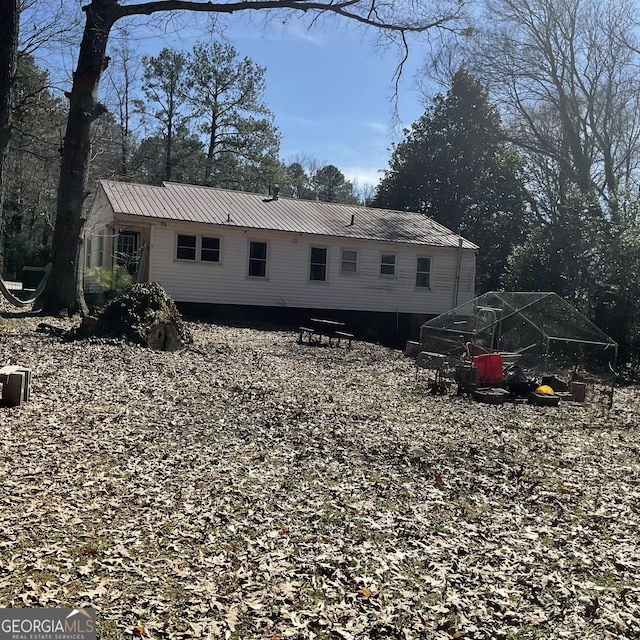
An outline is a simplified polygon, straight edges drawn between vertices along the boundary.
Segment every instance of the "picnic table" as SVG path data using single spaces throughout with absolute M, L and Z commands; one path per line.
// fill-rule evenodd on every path
M 322 343 L 322 339 L 326 337 L 330 346 L 335 342 L 339 346 L 342 340 L 347 340 L 349 349 L 354 337 L 352 333 L 344 331 L 346 326 L 344 322 L 318 318 L 312 318 L 308 321 L 309 326 L 300 326 L 298 330 L 299 336 L 298 340 L 301 344 L 306 337 L 308 343 Z

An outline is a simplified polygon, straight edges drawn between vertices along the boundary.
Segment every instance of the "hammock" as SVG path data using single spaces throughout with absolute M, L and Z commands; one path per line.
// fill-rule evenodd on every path
M 23 300 L 13 295 L 0 276 L 0 292 L 7 301 L 14 306 L 19 308 L 23 308 L 33 304 L 42 293 L 46 285 L 51 270 L 52 264 L 50 263 L 46 267 L 41 281 L 31 297 L 27 300 Z

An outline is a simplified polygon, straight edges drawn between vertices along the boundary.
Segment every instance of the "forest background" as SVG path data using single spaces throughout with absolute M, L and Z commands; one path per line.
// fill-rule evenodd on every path
M 156 184 L 169 180 L 266 193 L 277 184 L 283 196 L 377 206 L 422 212 L 480 245 L 477 294 L 493 289 L 555 291 L 575 305 L 620 344 L 622 360 L 637 370 L 640 359 L 640 241 L 638 198 L 640 194 L 640 45 L 636 2 L 575 0 L 486 0 L 471 4 L 459 3 L 461 22 L 412 36 L 428 44 L 421 78 L 440 83 L 440 93 L 422 94 L 426 111 L 390 150 L 389 164 L 377 185 L 354 185 L 335 165 L 319 163 L 312 148 L 296 159 L 281 159 L 277 116 L 264 101 L 265 69 L 225 40 L 221 18 L 210 24 L 195 47 L 182 49 L 163 47 L 154 56 L 136 57 L 127 43 L 136 38 L 135 23 L 111 48 L 101 87 L 105 112 L 92 123 L 88 191 L 95 191 L 95 180 L 108 178 Z M 0 261 L 4 277 L 18 273 L 24 265 L 45 265 L 50 259 L 56 219 L 60 157 L 68 112 L 67 97 L 56 89 L 42 53 L 53 42 L 79 47 L 82 15 L 61 4 L 30 0 L 21 4 L 17 68 L 11 83 L 11 125 L 2 173 L 3 204 L 0 222 Z

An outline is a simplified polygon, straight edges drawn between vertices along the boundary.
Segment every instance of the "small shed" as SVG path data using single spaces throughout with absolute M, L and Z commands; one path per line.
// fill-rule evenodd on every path
M 618 344 L 558 294 L 551 292 L 503 292 L 491 291 L 463 304 L 423 324 L 421 328 L 420 342 L 423 351 L 439 353 L 455 358 L 476 353 L 500 353 L 505 355 L 505 363 L 511 360 L 546 374 L 579 369 L 595 373 L 612 372 L 616 367 Z

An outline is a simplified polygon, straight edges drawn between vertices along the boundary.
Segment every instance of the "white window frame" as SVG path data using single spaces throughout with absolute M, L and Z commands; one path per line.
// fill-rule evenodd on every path
M 263 280 L 268 278 L 269 251 L 269 244 L 267 241 L 255 240 L 249 240 L 247 247 L 247 277 L 253 279 Z M 251 266 L 252 260 L 259 260 L 264 262 L 264 275 L 256 275 L 251 273 Z M 261 258 L 252 258 L 251 253 L 251 249 L 252 245 L 257 245 L 259 244 L 265 246 L 265 256 L 264 260 Z
M 140 243 L 141 233 L 139 230 L 121 229 L 117 232 L 115 239 L 114 266 L 122 266 L 126 268 L 131 275 L 135 274 L 138 268 L 140 257 Z
M 176 261 L 193 262 L 197 262 L 198 252 L 197 248 L 198 246 L 198 238 L 197 234 L 176 233 L 175 242 L 175 249 L 174 256 Z M 188 249 L 189 251 L 193 250 L 193 258 L 179 256 L 180 249 Z M 193 238 L 195 242 L 193 246 L 184 244 L 180 245 L 180 237 L 185 238 Z
M 415 286 L 417 289 L 426 290 L 430 290 L 431 288 L 432 277 L 433 259 L 429 256 L 416 256 L 416 267 L 415 274 L 416 272 Z M 429 271 L 419 270 L 420 262 L 422 260 L 427 260 L 429 264 Z M 419 276 L 427 274 L 427 285 L 419 284 Z
M 357 275 L 359 271 L 359 254 L 358 250 L 350 249 L 341 249 L 341 254 L 340 273 L 348 276 Z M 355 260 L 345 260 L 345 253 L 355 254 Z M 344 266 L 346 264 L 354 265 L 354 270 L 345 269 Z
M 124 260 L 123 255 L 126 258 L 134 257 L 139 252 L 140 238 L 140 232 L 138 231 L 125 229 L 118 231 L 116 238 L 116 260 L 120 261 Z
M 176 233 L 174 259 L 180 262 L 216 264 L 221 264 L 222 246 L 222 239 L 218 236 L 205 236 L 197 234 L 187 233 Z M 203 244 L 203 238 L 217 240 L 218 242 L 218 260 L 202 260 Z M 195 246 L 193 247 L 179 244 L 179 237 L 190 238 L 195 238 Z M 178 254 L 180 248 L 185 249 L 193 249 L 194 253 L 194 257 L 179 257 Z M 210 249 L 204 249 L 207 250 L 214 251 Z
M 391 253 L 380 253 L 380 277 L 397 277 L 397 266 L 398 258 L 397 254 Z M 384 273 L 384 267 L 388 268 L 392 266 L 394 270 L 390 273 Z M 393 259 L 393 263 L 384 260 L 386 258 L 390 258 L 391 256 Z
M 98 259 L 97 266 L 104 266 L 105 246 L 106 242 L 105 241 L 105 237 L 102 232 L 98 237 L 99 242 L 98 245 Z
M 221 260 L 222 244 L 221 238 L 218 236 L 199 236 L 199 250 L 198 254 L 200 262 L 204 262 L 210 264 L 220 264 Z M 217 251 L 217 260 L 207 260 L 203 259 L 203 251 L 208 251 L 210 252 Z M 206 240 L 217 240 L 217 249 L 205 248 L 203 241 Z

